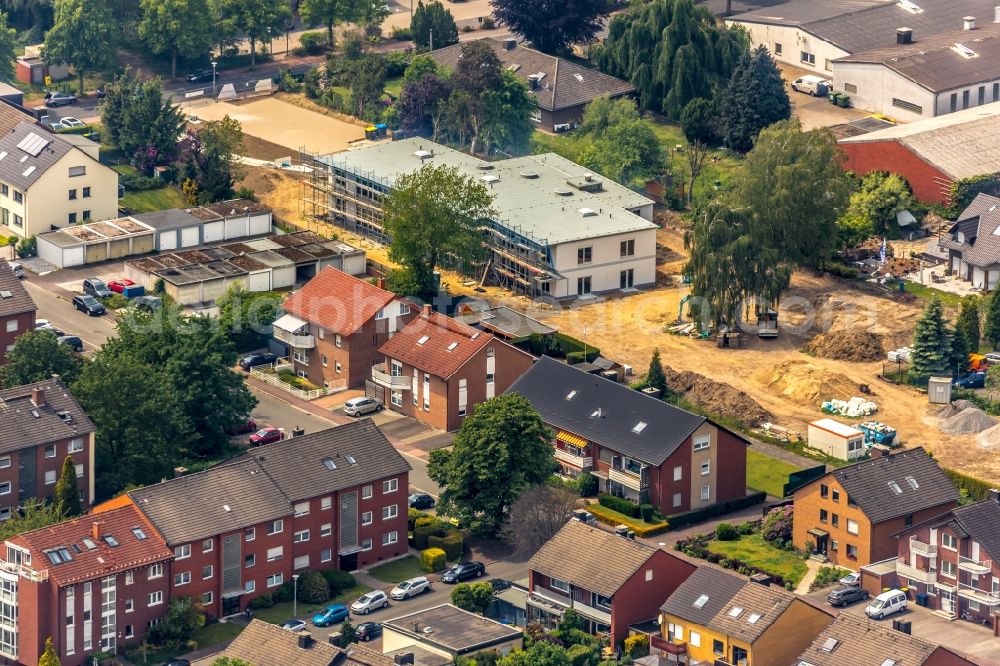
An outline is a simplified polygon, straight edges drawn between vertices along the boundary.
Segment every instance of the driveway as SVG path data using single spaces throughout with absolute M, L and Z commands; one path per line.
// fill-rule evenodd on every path
M 809 71 L 791 66 L 780 62 L 778 67 L 786 84 L 785 88 L 792 105 L 792 116 L 801 122 L 803 130 L 807 130 L 850 122 L 869 115 L 867 111 L 855 108 L 842 108 L 831 104 L 826 97 L 814 97 L 807 94 L 793 91 L 790 86 L 790 82 L 801 76 L 809 74 L 816 75 L 816 71 Z

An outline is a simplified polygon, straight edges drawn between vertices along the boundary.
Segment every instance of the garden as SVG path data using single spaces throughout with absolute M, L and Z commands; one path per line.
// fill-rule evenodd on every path
M 420 552 L 419 565 L 420 571 L 415 571 L 412 560 L 417 558 L 404 558 L 375 568 L 382 569 L 377 575 L 374 569 L 371 573 L 381 580 L 383 575 L 389 577 L 410 573 L 407 577 L 444 570 L 449 562 L 457 562 L 461 559 L 465 546 L 465 538 L 461 529 L 437 517 L 411 508 L 408 514 L 409 544 Z M 387 582 L 399 582 L 396 580 L 387 580 Z
M 625 499 L 601 493 L 598 497 L 598 504 L 588 504 L 587 509 L 602 523 L 614 526 L 625 525 L 640 538 L 652 536 L 667 531 L 669 524 L 663 515 L 651 504 L 637 504 Z

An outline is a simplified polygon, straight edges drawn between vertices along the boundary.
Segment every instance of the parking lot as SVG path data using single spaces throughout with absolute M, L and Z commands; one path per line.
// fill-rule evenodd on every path
M 804 130 L 830 126 L 849 122 L 867 116 L 869 112 L 855 108 L 842 108 L 831 104 L 827 97 L 816 97 L 792 90 L 789 83 L 802 76 L 818 73 L 804 70 L 782 63 L 777 64 L 786 83 L 786 88 L 792 107 L 792 115 L 800 121 Z

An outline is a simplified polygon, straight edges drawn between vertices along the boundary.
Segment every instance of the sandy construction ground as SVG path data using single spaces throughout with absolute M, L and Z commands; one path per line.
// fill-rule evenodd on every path
M 289 149 L 288 154 L 297 156 L 299 148 L 304 147 L 312 152 L 329 153 L 345 150 L 349 142 L 364 139 L 364 131 L 362 127 L 294 105 L 273 97 L 265 97 L 249 102 L 234 104 L 226 102 L 212 103 L 184 108 L 186 113 L 203 120 L 220 120 L 227 115 L 241 122 L 244 133 Z

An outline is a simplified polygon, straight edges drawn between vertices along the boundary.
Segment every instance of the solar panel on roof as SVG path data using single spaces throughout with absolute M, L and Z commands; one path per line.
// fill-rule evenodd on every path
M 26 136 L 17 144 L 17 148 L 27 153 L 32 156 L 37 157 L 50 142 L 50 141 L 33 132 L 31 132 Z

